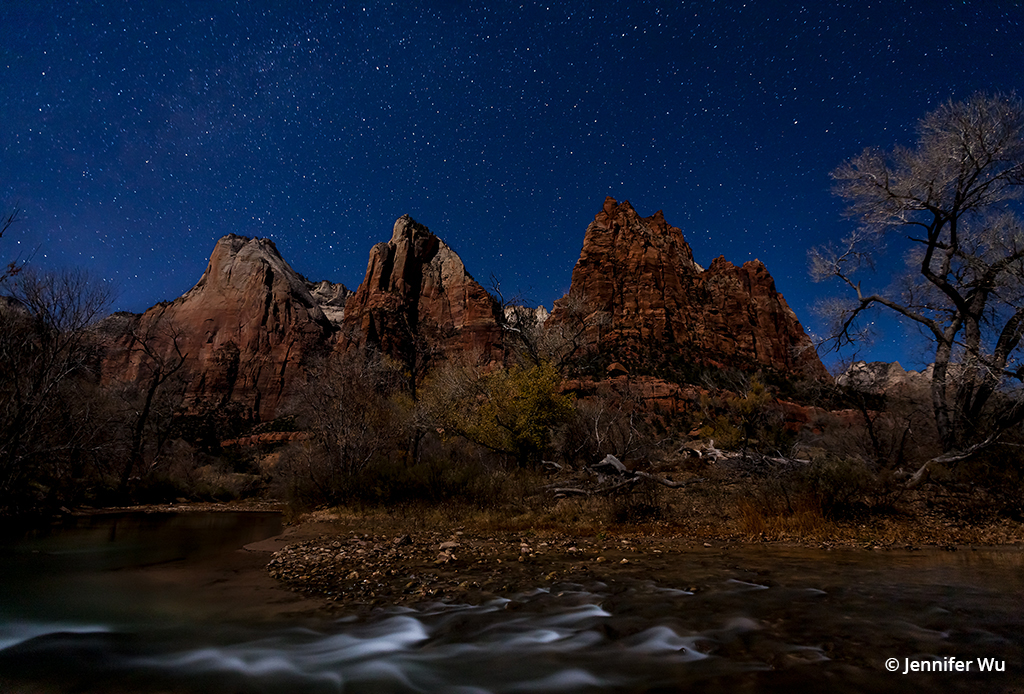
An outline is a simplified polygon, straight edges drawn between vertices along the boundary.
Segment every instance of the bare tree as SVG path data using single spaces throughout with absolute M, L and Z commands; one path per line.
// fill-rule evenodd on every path
M 87 337 L 87 328 L 94 323 L 109 303 L 109 290 L 82 272 L 67 271 L 41 274 L 24 267 L 15 278 L 8 277 L 3 286 L 6 295 L 0 305 L 0 477 L 0 499 L 13 509 L 56 499 L 58 486 L 67 481 L 65 470 L 75 466 L 96 434 L 96 427 L 84 411 L 76 411 L 76 404 L 89 405 L 89 399 L 79 393 L 86 384 L 95 381 L 94 360 Z
M 364 471 L 386 459 L 402 447 L 410 422 L 410 403 L 403 401 L 402 395 L 405 378 L 400 364 L 379 353 L 367 350 L 343 355 L 328 355 L 310 365 L 303 391 L 313 446 L 302 474 L 306 478 L 296 482 L 312 491 L 318 500 L 336 503 L 345 501 Z
M 505 366 L 515 363 L 525 363 L 536 365 L 551 359 L 550 340 L 545 340 L 544 324 L 549 314 L 543 307 L 531 308 L 519 294 L 506 299 L 497 276 L 492 275 L 489 293 L 498 309 L 496 313 L 501 331 Z
M 177 405 L 180 401 L 181 389 L 176 389 L 178 397 L 160 397 L 167 388 L 168 382 L 180 371 L 189 356 L 183 353 L 180 345 L 182 334 L 181 329 L 165 320 L 164 313 L 143 332 L 138 325 L 131 327 L 129 351 L 138 354 L 140 361 L 138 386 L 129 390 L 133 391 L 129 404 L 129 420 L 134 420 L 131 426 L 131 437 L 127 459 L 122 470 L 119 487 L 122 492 L 127 490 L 133 472 L 144 467 L 147 433 L 152 429 L 153 459 L 157 459 L 170 433 L 170 423 Z M 154 417 L 155 411 L 165 409 L 161 417 Z M 174 401 L 170 407 L 162 407 L 169 400 Z
M 555 305 L 556 316 L 550 316 L 544 307 L 532 308 L 519 295 L 507 299 L 502 292 L 499 281 L 492 275 L 490 294 L 499 308 L 498 315 L 504 343 L 506 367 L 515 362 L 525 366 L 538 366 L 544 363 L 551 363 L 560 371 L 582 364 L 593 356 L 594 347 L 603 329 L 611 323 L 611 316 L 606 312 L 596 310 L 586 298 L 578 293 L 571 293 L 558 300 Z
M 21 267 L 16 261 L 10 261 L 0 272 L 0 285 L 8 279 L 14 276 L 20 271 Z M 8 215 L 0 221 L 0 239 L 4 234 L 16 221 L 20 211 L 16 206 Z
M 837 246 L 813 249 L 810 254 L 812 274 L 817 281 L 836 277 L 849 288 L 849 300 L 831 303 L 831 344 L 836 347 L 857 340 L 868 310 L 883 308 L 920 327 L 935 349 L 930 401 L 942 444 L 944 462 L 956 462 L 994 444 L 1007 430 L 1024 420 L 1024 400 L 1017 389 L 1024 378 L 1024 366 L 1020 361 L 1020 344 L 1024 329 L 1024 226 L 1018 213 L 1024 184 L 1024 104 L 1015 96 L 978 94 L 963 102 L 948 101 L 919 121 L 917 146 L 885 152 L 871 147 L 834 170 L 835 193 L 849 202 L 848 213 L 861 225 Z M 869 290 L 855 272 L 872 265 L 873 257 L 886 240 L 898 245 L 908 270 L 892 288 Z

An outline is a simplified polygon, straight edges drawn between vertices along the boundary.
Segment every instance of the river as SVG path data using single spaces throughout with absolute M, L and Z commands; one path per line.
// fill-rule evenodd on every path
M 85 693 L 335 694 L 342 692 L 665 692 L 686 691 L 871 692 L 898 691 L 1024 692 L 1024 554 L 1017 548 L 897 551 L 816 550 L 755 546 L 683 554 L 671 582 L 556 584 L 478 605 L 439 604 L 380 610 L 369 615 L 330 620 L 269 583 L 238 584 L 231 577 L 251 569 L 268 558 L 237 550 L 282 531 L 278 515 L 245 513 L 103 514 L 8 538 L 0 546 L 0 691 L 18 694 Z M 224 567 L 225 555 L 238 564 Z

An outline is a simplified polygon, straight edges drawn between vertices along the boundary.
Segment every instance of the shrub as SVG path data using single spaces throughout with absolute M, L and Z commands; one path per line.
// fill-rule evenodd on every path
M 765 453 L 779 451 L 789 447 L 794 436 L 786 430 L 782 411 L 772 394 L 759 375 L 753 375 L 744 386 L 744 395 L 740 396 L 727 392 L 717 397 L 702 396 L 701 405 L 706 417 L 712 421 L 701 428 L 702 437 L 713 439 L 721 448 L 751 450 Z
M 435 376 L 424 390 L 422 398 L 429 419 L 446 434 L 460 436 L 495 453 L 511 456 L 521 468 L 536 465 L 550 448 L 552 429 L 570 418 L 574 410 L 574 398 L 560 394 L 561 376 L 550 363 L 542 363 L 528 368 L 516 366 L 480 374 L 464 367 L 451 367 Z
M 609 453 L 622 460 L 644 459 L 649 456 L 652 446 L 650 431 L 656 424 L 651 421 L 655 419 L 646 409 L 642 400 L 630 392 L 627 386 L 620 388 L 612 386 L 579 401 L 571 417 L 558 429 L 553 438 L 553 446 L 561 459 L 567 462 L 589 464 L 599 460 Z
M 608 498 L 609 514 L 613 522 L 622 524 L 639 523 L 661 520 L 666 516 L 666 505 L 664 501 L 664 488 L 652 481 L 645 479 L 639 483 Z
M 835 519 L 851 517 L 868 506 L 868 497 L 875 488 L 876 477 L 862 460 L 856 458 L 842 457 L 832 454 L 827 454 L 815 460 L 797 473 L 798 489 L 817 505 L 825 517 Z

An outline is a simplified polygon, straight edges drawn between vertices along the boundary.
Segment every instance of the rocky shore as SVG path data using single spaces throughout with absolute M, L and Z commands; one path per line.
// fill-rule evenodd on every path
M 264 602 L 274 603 L 269 615 L 292 614 L 304 617 L 367 613 L 380 608 L 438 603 L 482 604 L 498 598 L 544 590 L 555 592 L 581 586 L 602 586 L 618 592 L 653 584 L 696 593 L 705 589 L 693 567 L 733 561 L 729 558 L 759 552 L 790 552 L 820 560 L 841 555 L 898 554 L 909 556 L 956 552 L 969 556 L 977 548 L 1004 548 L 1009 555 L 1024 552 L 1024 525 L 1007 519 L 981 526 L 957 525 L 942 517 L 926 515 L 829 526 L 824 534 L 766 539 L 746 536 L 707 514 L 691 519 L 688 525 L 565 525 L 510 523 L 495 528 L 476 518 L 447 519 L 431 511 L 391 513 L 334 509 L 314 512 L 294 519 L 280 535 L 247 545 L 243 550 L 219 559 L 212 557 L 197 569 L 203 582 L 223 587 L 226 599 L 235 591 L 266 591 Z M 282 511 L 283 506 L 262 502 L 244 504 L 180 504 L 120 509 L 147 512 Z M 169 573 L 160 579 L 174 584 L 186 579 L 170 567 L 156 567 L 148 573 Z M 771 578 L 752 568 L 746 578 L 756 583 L 770 583 Z M 198 572 L 192 562 L 186 571 Z
M 290 529 L 292 541 L 273 552 L 266 568 L 270 576 L 298 593 L 324 600 L 330 612 L 362 612 L 385 606 L 448 602 L 479 604 L 504 596 L 573 585 L 615 585 L 622 589 L 651 582 L 697 593 L 702 588 L 691 581 L 693 561 L 714 560 L 733 552 L 763 547 L 822 552 L 839 551 L 874 552 L 971 552 L 974 547 L 1006 547 L 1017 553 L 1024 544 L 1024 534 L 1019 523 L 1007 522 L 990 527 L 953 530 L 930 526 L 928 522 L 905 523 L 900 527 L 849 528 L 829 539 L 768 542 L 727 536 L 703 537 L 688 535 L 678 529 L 621 527 L 590 533 L 526 529 L 488 532 L 471 524 L 434 528 L 420 526 L 406 533 L 396 520 L 323 511 L 305 518 Z
M 270 575 L 297 590 L 318 595 L 351 608 L 450 600 L 478 604 L 503 595 L 547 587 L 561 582 L 582 583 L 612 579 L 636 580 L 668 566 L 673 542 L 648 538 L 580 538 L 557 534 L 538 536 L 480 536 L 461 531 L 390 535 L 350 532 L 337 535 L 325 535 L 293 544 L 275 552 L 267 567 Z

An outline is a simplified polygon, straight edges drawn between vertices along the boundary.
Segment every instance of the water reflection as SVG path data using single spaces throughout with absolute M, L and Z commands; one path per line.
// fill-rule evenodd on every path
M 156 614 L 181 611 L 183 604 L 168 604 L 168 600 L 188 598 L 189 587 L 181 586 L 183 596 L 171 596 L 165 586 L 157 590 L 130 570 L 204 559 L 280 533 L 282 526 L 280 513 L 123 513 L 67 518 L 53 525 L 0 535 L 0 596 L 0 620 L 7 622 L 17 619 L 45 619 L 77 623 L 149 620 Z

